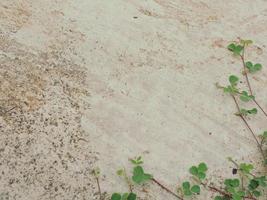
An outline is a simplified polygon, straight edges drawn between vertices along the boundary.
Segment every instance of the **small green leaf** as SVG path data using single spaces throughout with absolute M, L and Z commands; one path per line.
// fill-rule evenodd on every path
M 111 197 L 111 200 L 121 200 L 122 196 L 118 193 L 113 193 Z
M 121 169 L 117 171 L 117 175 L 120 176 L 122 176 L 124 174 L 124 170 L 122 169 Z
M 232 181 L 232 185 L 233 187 L 237 187 L 241 184 L 240 183 L 239 179 L 233 179 Z
M 100 169 L 98 167 L 94 169 L 93 168 L 92 173 L 95 177 L 99 177 L 100 175 Z
M 257 110 L 258 109 L 254 108 L 250 110 L 245 109 L 241 108 L 239 113 L 236 113 L 236 115 L 240 115 L 247 116 L 249 114 L 257 114 Z
M 223 199 L 221 196 L 217 196 L 213 199 L 216 200 L 223 200 Z
M 250 110 L 248 110 L 249 115 L 250 114 L 257 114 L 257 110 L 258 109 L 254 108 Z
M 133 163 L 132 164 L 136 165 L 140 165 L 143 164 L 143 161 L 141 156 L 139 156 L 133 159 L 131 159 L 129 160 Z
M 240 194 L 235 193 L 233 194 L 232 195 L 232 199 L 235 200 L 242 200 L 242 196 L 238 195 Z
M 204 163 L 200 163 L 198 166 L 198 172 L 206 172 L 208 169 L 207 165 Z
M 199 185 L 194 185 L 191 189 L 192 192 L 198 194 L 200 193 L 200 189 Z
M 144 171 L 142 167 L 141 166 L 138 166 L 134 167 L 134 169 L 132 179 L 135 183 L 140 184 L 150 180 L 153 178 L 152 175 L 144 173 Z
M 267 181 L 266 176 L 262 176 L 260 177 L 254 178 L 254 180 L 258 181 L 259 185 L 262 187 L 267 187 Z
M 252 192 L 255 197 L 260 197 L 261 196 L 261 192 L 256 190 Z
M 258 71 L 262 69 L 262 65 L 258 63 L 254 65 L 254 70 L 257 71 Z
M 200 180 L 202 180 L 206 178 L 206 174 L 202 172 L 199 172 L 197 176 Z
M 232 43 L 227 46 L 228 50 L 233 51 L 234 51 L 234 50 L 236 47 L 237 46 L 233 43 Z
M 134 193 L 130 193 L 128 196 L 127 200 L 136 200 L 137 199 L 137 195 Z
M 244 91 L 242 91 L 242 93 L 240 95 L 240 100 L 241 100 L 245 102 L 247 102 L 254 99 L 256 98 L 252 95 L 249 95 L 248 92 Z
M 228 87 L 224 87 L 223 89 L 225 93 L 228 93 L 233 94 L 237 92 L 236 88 L 235 88 L 231 86 L 226 86 Z
M 239 166 L 240 169 L 243 173 L 248 174 L 249 174 L 254 167 L 252 166 L 254 165 L 243 163 L 242 162 Z
M 189 172 L 193 175 L 197 175 L 198 174 L 198 170 L 196 166 L 192 166 L 189 171 L 191 171 Z
M 262 65 L 258 63 L 254 64 L 251 62 L 249 61 L 245 63 L 246 67 L 249 71 L 250 73 L 254 73 L 261 70 L 262 69 Z
M 128 193 L 124 193 L 122 196 L 121 200 L 127 200 L 127 199 L 129 195 Z
M 243 51 L 243 46 L 237 44 L 237 45 L 233 43 L 229 44 L 231 45 L 228 45 L 227 49 L 228 47 L 228 51 L 229 49 L 232 53 L 233 52 L 234 55 L 241 55 L 242 49 Z
M 257 180 L 253 179 L 251 180 L 250 181 L 248 186 L 249 190 L 255 190 L 257 187 L 258 189 L 259 183 Z
M 191 196 L 192 194 L 193 193 L 189 190 L 184 190 L 184 195 L 187 196 Z
M 240 42 L 243 46 L 247 46 L 253 43 L 253 41 L 251 40 L 241 40 Z
M 233 75 L 232 74 L 229 78 L 229 83 L 230 81 L 231 86 L 236 86 L 239 80 L 239 78 L 237 76 Z
M 235 188 L 239 186 L 240 184 L 240 183 L 239 179 L 226 179 L 224 182 L 225 185 L 231 188 Z
M 183 182 L 182 184 L 183 190 L 189 190 L 190 188 L 190 183 L 188 182 Z

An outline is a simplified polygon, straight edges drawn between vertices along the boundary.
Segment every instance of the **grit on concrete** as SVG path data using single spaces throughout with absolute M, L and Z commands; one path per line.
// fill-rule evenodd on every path
M 253 39 L 255 43 L 251 46 L 247 55 L 251 60 L 267 65 L 267 28 L 267 0 L 229 0 L 225 1 L 199 0 L 110 0 L 106 1 L 86 0 L 0 0 L 0 199 L 21 200 L 31 199 L 46 200 L 63 200 L 98 199 L 96 183 L 90 171 L 97 166 L 101 169 L 101 188 L 108 193 L 127 191 L 127 185 L 116 176 L 116 170 L 122 167 L 130 170 L 128 159 L 141 154 L 145 161 L 144 168 L 173 190 L 188 177 L 188 167 L 202 161 L 208 163 L 210 180 L 219 183 L 223 177 L 232 177 L 230 164 L 225 160 L 229 156 L 239 161 L 257 161 L 258 152 L 249 132 L 235 115 L 235 106 L 230 98 L 215 87 L 216 81 L 225 85 L 230 74 L 241 74 L 241 63 L 224 48 L 231 40 L 241 37 Z M 252 85 L 259 101 L 267 108 L 266 98 L 267 70 L 265 66 L 262 73 L 251 76 Z M 171 199 L 171 197 L 153 184 L 135 188 L 142 199 L 155 200 Z M 267 128 L 263 116 L 259 115 L 250 120 L 257 133 Z M 198 199 L 207 200 L 214 194 L 204 193 Z M 242 80 L 241 87 L 246 89 L 246 84 Z

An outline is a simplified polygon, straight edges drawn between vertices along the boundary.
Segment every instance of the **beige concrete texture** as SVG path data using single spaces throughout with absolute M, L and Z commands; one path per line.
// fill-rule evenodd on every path
M 89 173 L 97 166 L 101 171 L 100 186 L 108 194 L 127 191 L 127 184 L 116 175 L 116 170 L 125 167 L 131 174 L 131 166 L 128 159 L 138 155 L 144 156 L 144 169 L 174 191 L 182 181 L 189 179 L 188 167 L 204 161 L 209 165 L 208 178 L 219 186 L 224 177 L 232 178 L 232 164 L 227 161 L 227 157 L 231 157 L 240 162 L 258 162 L 259 154 L 255 142 L 241 120 L 235 115 L 236 109 L 232 99 L 216 88 L 215 83 L 226 84 L 229 74 L 239 75 L 241 79 L 240 87 L 246 89 L 241 62 L 225 49 L 226 45 L 239 37 L 253 40 L 254 44 L 247 50 L 246 55 L 251 61 L 263 63 L 263 71 L 249 76 L 257 99 L 267 109 L 267 68 L 267 39 L 267 0 L 228 0 L 224 1 L 206 0 L 48 0 L 0 0 L 0 199 L 19 200 L 88 200 L 99 199 L 95 178 Z M 154 184 L 146 184 L 135 189 L 141 199 L 156 200 L 174 199 Z M 260 113 L 249 121 L 255 132 L 259 133 L 267 128 L 264 116 Z M 201 194 L 197 199 L 204 200 L 211 199 L 211 192 Z M 247 106 L 255 106 L 251 102 Z

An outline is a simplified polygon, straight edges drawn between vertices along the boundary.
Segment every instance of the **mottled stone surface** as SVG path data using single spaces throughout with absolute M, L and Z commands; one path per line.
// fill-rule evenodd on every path
M 123 167 L 129 168 L 128 158 L 143 154 L 145 161 L 145 168 L 173 190 L 188 176 L 187 167 L 204 160 L 210 167 L 211 180 L 222 181 L 222 176 L 231 177 L 231 164 L 226 162 L 226 157 L 230 156 L 240 161 L 257 161 L 258 152 L 251 136 L 238 118 L 234 116 L 235 106 L 230 98 L 218 91 L 215 82 L 226 83 L 229 73 L 241 74 L 241 63 L 225 50 L 225 45 L 239 37 L 249 38 L 255 41 L 246 54 L 250 60 L 260 62 L 266 66 L 267 4 L 267 0 L 205 1 L 186 0 L 111 0 L 107 1 L 85 0 L 0 0 L 0 199 L 22 200 L 31 199 L 45 200 L 62 199 L 67 200 L 98 199 L 95 179 L 90 173 L 93 168 L 97 166 L 102 170 L 101 189 L 110 193 L 114 191 L 123 192 L 127 190 L 127 185 L 116 176 L 116 169 Z M 264 66 L 262 73 L 250 77 L 256 96 L 263 106 L 267 108 L 266 98 L 267 70 Z M 169 195 L 154 186 L 145 186 L 146 192 L 139 188 L 135 188 L 143 199 L 155 200 L 172 199 Z M 251 120 L 252 127 L 258 132 L 267 128 L 263 116 L 260 114 Z M 203 194 L 199 199 L 209 199 L 211 194 Z M 247 88 L 242 78 L 241 88 Z

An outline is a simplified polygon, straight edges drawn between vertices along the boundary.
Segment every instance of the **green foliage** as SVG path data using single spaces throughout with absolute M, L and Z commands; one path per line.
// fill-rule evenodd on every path
M 232 43 L 229 45 L 228 45 L 227 49 L 228 47 L 228 51 L 229 49 L 232 53 L 233 52 L 234 55 L 239 55 L 240 56 L 244 48 L 243 46 L 238 44 Z
M 229 81 L 232 87 L 233 85 L 233 87 L 236 86 L 238 84 L 239 78 L 237 76 L 233 75 L 232 75 L 229 77 Z
M 97 179 L 100 175 L 100 169 L 98 167 L 92 170 L 92 173 Z
M 248 189 L 250 193 L 251 194 L 256 197 L 258 197 L 262 195 L 262 191 L 261 193 L 260 189 L 263 188 L 267 187 L 267 183 L 266 176 L 262 176 L 260 177 L 254 177 L 253 179 L 249 180 Z
M 245 116 L 255 114 L 253 115 L 257 114 L 257 109 L 255 108 L 249 110 L 247 109 L 242 108 L 241 107 L 240 112 L 236 113 L 236 115 L 240 115 Z
M 134 169 L 132 179 L 135 183 L 140 184 L 141 184 L 152 179 L 154 177 L 150 174 L 145 173 L 142 167 L 141 166 L 138 166 L 134 167 Z
M 267 131 L 265 131 L 262 133 L 263 134 L 259 136 L 262 138 L 263 143 L 267 142 Z
M 229 200 L 229 198 L 221 196 L 217 196 L 213 199 L 216 200 Z
M 193 185 L 192 188 L 190 182 L 186 181 L 188 182 L 183 182 L 182 185 L 182 190 L 184 195 L 187 196 L 191 196 L 195 194 L 200 194 L 200 190 L 201 190 L 199 185 Z
M 253 41 L 251 40 L 247 40 L 241 39 L 240 41 L 240 45 L 241 43 L 244 47 L 249 45 L 253 43 Z
M 145 173 L 143 167 L 139 166 L 144 163 L 143 162 L 143 161 L 141 156 L 139 156 L 134 159 L 130 159 L 131 163 L 135 165 L 136 165 L 133 169 L 133 174 L 132 179 L 135 183 L 140 184 L 144 183 L 152 179 L 154 177 L 151 174 Z
M 208 169 L 207 165 L 205 163 L 201 163 L 197 166 L 192 166 L 189 170 L 189 171 L 192 175 L 200 180 L 202 180 L 206 178 L 206 172 Z
M 245 195 L 245 191 L 240 190 L 239 185 L 240 187 L 240 180 L 238 179 L 226 179 L 224 182 L 225 186 L 225 190 L 229 193 L 231 194 L 233 200 L 242 200 L 242 199 Z
M 235 94 L 239 91 L 234 87 L 230 86 L 225 87 L 223 88 L 225 93 Z
M 254 167 L 252 164 L 241 163 L 239 166 L 240 171 L 245 174 L 250 174 L 251 172 L 252 169 L 253 171 Z
M 239 79 L 237 76 L 233 75 L 232 75 L 228 77 L 230 78 L 229 79 L 230 85 L 226 86 L 227 87 L 222 87 L 225 93 L 229 93 L 233 95 L 238 93 L 238 89 L 236 87 L 238 83 Z
M 244 102 L 247 102 L 254 99 L 256 98 L 252 95 L 249 95 L 247 91 L 242 91 L 242 93 L 240 95 L 240 100 Z
M 229 159 L 235 166 L 233 173 L 235 176 L 238 171 L 239 178 L 227 179 L 224 180 L 224 187 L 216 187 L 213 183 L 209 183 L 208 179 L 206 179 L 208 167 L 204 162 L 199 164 L 200 165 L 190 167 L 189 171 L 192 176 L 193 174 L 192 181 L 184 181 L 178 191 L 182 197 L 180 197 L 164 186 L 151 175 L 145 172 L 142 166 L 143 162 L 142 157 L 140 156 L 130 160 L 134 166 L 133 169 L 132 181 L 127 175 L 125 169 L 121 169 L 117 171 L 117 174 L 125 178 L 129 186 L 129 190 L 132 191 L 132 182 L 138 185 L 145 183 L 151 180 L 166 191 L 179 199 L 183 199 L 183 196 L 188 197 L 193 197 L 200 194 L 201 190 L 201 186 L 216 193 L 214 200 L 233 200 L 256 199 L 264 194 L 264 190 L 267 186 L 267 181 L 266 176 L 255 176 L 252 171 L 255 167 L 251 164 L 245 163 L 238 164 L 233 159 Z M 254 73 L 262 69 L 262 65 L 258 63 L 254 64 L 250 61 L 245 62 L 245 48 L 249 45 L 253 43 L 251 40 L 241 40 L 238 42 L 229 44 L 227 48 L 242 60 L 243 65 L 246 69 L 246 72 Z M 245 91 L 240 92 L 238 88 L 239 78 L 232 74 L 228 79 L 230 84 L 225 87 L 221 87 L 218 83 L 217 87 L 224 90 L 224 92 L 228 93 L 233 97 L 239 110 L 239 106 L 237 97 L 244 102 L 248 102 L 252 100 L 258 105 L 254 96 Z M 129 193 L 113 193 L 111 200 L 136 200 L 137 196 L 131 192 Z M 236 113 L 244 119 L 242 120 L 248 120 L 247 118 L 243 118 L 242 116 L 257 114 L 257 109 L 255 108 L 250 109 L 240 108 L 240 112 Z M 260 135 L 260 147 L 267 145 L 267 130 Z M 267 165 L 267 157 L 263 155 L 265 164 Z M 242 75 L 249 75 L 246 73 Z M 261 110 L 263 109 L 259 106 Z
M 117 175 L 120 176 L 124 176 L 125 174 L 125 170 L 124 169 L 121 169 L 117 170 Z
M 262 65 L 258 63 L 254 64 L 251 62 L 249 61 L 245 63 L 246 67 L 249 71 L 250 73 L 254 73 L 261 70 L 262 69 Z
M 132 164 L 136 165 L 140 165 L 143 164 L 143 161 L 141 156 L 139 156 L 133 159 L 131 159 L 129 160 L 133 163 Z
M 134 193 L 122 193 L 124 194 L 117 193 L 113 193 L 111 197 L 111 200 L 135 200 L 137 199 L 137 195 Z

